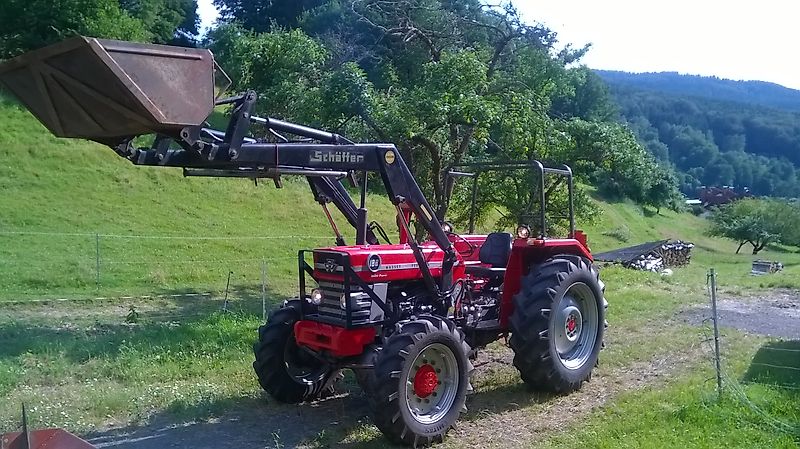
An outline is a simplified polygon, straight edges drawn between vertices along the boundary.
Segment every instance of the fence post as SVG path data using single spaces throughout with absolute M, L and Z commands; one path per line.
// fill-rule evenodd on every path
M 224 299 L 223 309 L 224 313 L 228 311 L 228 295 L 230 286 L 230 282 L 231 276 L 234 273 L 230 270 L 227 277 L 227 280 Z
M 262 260 L 261 263 L 261 285 L 262 307 L 262 321 L 266 322 L 266 261 Z
M 95 241 L 96 245 L 96 287 L 99 291 L 100 283 L 100 235 L 96 231 L 95 237 L 96 237 Z
M 721 401 L 722 391 L 721 364 L 720 359 L 719 331 L 717 307 L 716 288 L 716 273 L 714 268 L 711 268 L 709 272 L 710 285 L 711 289 L 712 312 L 714 336 L 715 358 L 715 365 L 717 381 L 717 387 L 718 397 Z

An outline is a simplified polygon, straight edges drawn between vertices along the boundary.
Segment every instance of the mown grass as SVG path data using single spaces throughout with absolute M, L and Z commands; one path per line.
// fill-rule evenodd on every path
M 256 186 L 244 180 L 183 178 L 179 170 L 132 166 L 97 144 L 52 138 L 28 113 L 6 101 L 0 101 L 0 264 L 0 300 L 221 291 L 231 270 L 236 314 L 219 313 L 219 294 L 209 298 L 39 303 L 34 306 L 3 304 L 0 315 L 0 428 L 15 428 L 21 402 L 28 404 L 33 425 L 63 426 L 81 432 L 113 425 L 137 425 L 159 414 L 175 420 L 213 415 L 264 400 L 251 372 L 251 343 L 260 320 L 260 266 L 265 259 L 268 264 L 268 300 L 271 307 L 296 290 L 296 249 L 331 243 L 328 226 L 304 183 L 289 181 L 281 192 L 266 182 Z M 695 242 L 692 263 L 668 277 L 607 266 L 601 272 L 608 289 L 610 331 L 601 369 L 611 372 L 695 345 L 704 338 L 697 329 L 675 318 L 676 311 L 706 300 L 706 270 L 715 266 L 723 292 L 737 294 L 773 287 L 800 288 L 800 255 L 792 248 L 773 247 L 756 257 L 782 260 L 785 272 L 765 277 L 748 276 L 753 255 L 734 255 L 735 243 L 707 236 L 704 219 L 662 210 L 660 216 L 632 204 L 598 202 L 604 213 L 593 223 L 585 226 L 595 252 L 669 237 Z M 734 401 L 712 403 L 705 369 L 675 380 L 665 389 L 627 395 L 577 428 L 576 438 L 560 434 L 550 442 L 555 446 L 593 441 L 601 447 L 614 447 L 628 440 L 655 447 L 704 446 L 706 433 L 724 440 L 727 426 L 743 422 L 727 445 L 746 447 L 790 442 L 784 433 L 770 438 L 758 425 L 747 432 L 751 416 Z M 489 392 L 483 401 L 499 413 L 526 392 L 512 366 L 503 365 L 475 381 L 479 389 Z M 309 445 L 348 444 L 383 445 L 370 423 L 345 423 L 323 435 L 309 435 Z M 797 418 L 796 409 L 780 405 L 798 398 L 791 393 L 760 384 L 745 387 L 760 409 L 779 420 Z M 748 343 L 731 344 L 735 376 L 742 376 L 755 347 Z M 371 197 L 370 213 L 385 224 L 393 223 L 391 205 L 382 197 Z M 124 324 L 130 303 L 142 313 L 138 324 Z M 99 289 L 96 283 L 96 234 L 100 234 L 101 274 Z
M 4 398 L 0 406 L 0 429 L 14 429 L 19 421 L 20 405 L 25 403 L 33 426 L 54 425 L 84 431 L 97 426 L 119 425 L 140 422 L 159 410 L 170 409 L 180 418 L 180 410 L 194 409 L 195 413 L 204 406 L 231 397 L 245 397 L 254 393 L 256 385 L 249 368 L 253 330 L 259 323 L 256 315 L 222 314 L 218 312 L 189 322 L 152 322 L 133 326 L 120 323 L 58 325 L 52 322 L 28 323 L 7 322 L 0 324 L 0 394 Z

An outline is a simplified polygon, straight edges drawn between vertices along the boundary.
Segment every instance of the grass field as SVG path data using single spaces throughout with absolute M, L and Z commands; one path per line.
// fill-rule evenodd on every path
M 251 344 L 261 317 L 260 273 L 262 261 L 267 261 L 269 306 L 296 291 L 296 250 L 331 243 L 330 230 L 303 182 L 288 181 L 281 192 L 266 182 L 257 186 L 242 180 L 183 178 L 179 170 L 135 167 L 96 144 L 54 139 L 22 109 L 3 100 L 0 105 L 0 240 L 0 360 L 0 430 L 15 429 L 21 402 L 28 405 L 33 424 L 60 426 L 82 433 L 117 427 L 133 429 L 155 422 L 203 421 L 233 414 L 275 416 L 294 411 L 266 402 L 251 372 Z M 800 417 L 800 390 L 774 388 L 770 383 L 800 385 L 797 375 L 769 382 L 771 374 L 754 369 L 752 362 L 766 356 L 763 347 L 785 344 L 731 330 L 724 331 L 725 367 L 734 388 L 716 401 L 705 330 L 681 321 L 675 313 L 707 300 L 706 273 L 711 266 L 718 270 L 721 293 L 740 296 L 777 288 L 800 289 L 800 257 L 795 248 L 772 247 L 757 257 L 781 259 L 786 270 L 768 277 L 748 276 L 752 254 L 734 255 L 735 243 L 706 236 L 704 219 L 662 210 L 660 215 L 631 204 L 598 202 L 603 212 L 595 222 L 585 226 L 594 252 L 664 238 L 678 238 L 696 243 L 691 264 L 668 277 L 610 267 L 602 270 L 610 303 L 608 344 L 595 380 L 577 395 L 560 398 L 529 394 L 508 362 L 487 364 L 473 381 L 479 393 L 470 399 L 470 411 L 447 446 L 505 446 L 502 435 L 519 433 L 520 445 L 547 447 L 796 447 Z M 359 416 L 328 428 L 265 442 L 276 445 L 381 447 L 384 442 L 375 428 Z M 370 197 L 370 214 L 390 224 L 392 209 L 383 197 Z M 210 291 L 210 296 L 90 300 L 95 297 L 177 294 Z M 234 288 L 228 313 L 220 313 L 222 289 L 231 270 Z M 574 420 L 552 409 L 572 400 L 584 405 L 573 410 Z M 509 350 L 494 344 L 486 354 L 507 362 Z M 98 234 L 101 266 L 99 287 L 96 282 Z M 82 301 L 29 302 L 35 300 L 64 297 Z M 592 403 L 596 391 L 609 396 Z M 345 403 L 358 404 L 356 392 Z M 355 390 L 349 378 L 342 388 Z M 287 431 L 276 427 L 269 435 Z

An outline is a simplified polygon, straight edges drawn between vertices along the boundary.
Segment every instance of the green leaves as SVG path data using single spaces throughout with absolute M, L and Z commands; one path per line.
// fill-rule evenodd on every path
M 197 21 L 195 0 L 126 0 L 121 2 L 113 0 L 8 0 L 3 4 L 0 16 L 0 58 L 11 57 L 32 49 L 43 47 L 75 35 L 148 42 L 168 42 L 175 36 L 176 30 L 180 28 L 189 33 L 195 33 L 197 28 L 191 25 Z
M 300 30 L 282 31 L 261 34 L 246 30 L 234 24 L 220 26 L 209 35 L 209 43 L 217 59 L 233 80 L 232 89 L 240 91 L 251 89 L 259 92 L 258 110 L 269 111 L 270 115 L 290 119 L 307 118 L 310 110 L 319 108 L 319 89 L 323 75 L 323 66 L 327 57 L 327 52 L 323 46 Z
M 710 233 L 717 236 L 727 237 L 740 243 L 737 253 L 745 243 L 749 243 L 753 249 L 755 255 L 768 244 L 781 242 L 789 244 L 800 244 L 800 235 L 795 227 L 800 220 L 800 206 L 781 200 L 748 198 L 723 206 L 715 211 L 712 216 L 712 226 Z
M 385 0 L 273 2 L 265 9 L 244 11 L 238 1 L 218 0 L 227 7 L 227 20 L 239 20 L 244 26 L 224 25 L 211 34 L 211 46 L 220 62 L 234 78 L 236 90 L 253 89 L 261 93 L 259 108 L 268 114 L 325 127 L 361 141 L 387 141 L 397 145 L 432 205 L 444 215 L 452 192 L 444 184 L 444 175 L 449 165 L 472 160 L 515 160 L 542 159 L 554 164 L 569 163 L 584 180 L 603 184 L 608 192 L 643 202 L 647 199 L 657 207 L 676 195 L 669 168 L 659 167 L 625 127 L 611 122 L 615 113 L 604 84 L 586 67 L 570 68 L 588 49 L 556 49 L 555 33 L 542 26 L 524 24 L 513 7 L 492 8 L 478 1 L 410 0 Z M 510 180 L 497 179 L 487 188 L 488 196 L 481 204 L 485 211 L 499 205 L 516 218 L 532 212 L 535 181 L 526 175 Z M 566 204 L 556 195 L 553 203 Z M 295 27 L 287 31 L 275 25 Z

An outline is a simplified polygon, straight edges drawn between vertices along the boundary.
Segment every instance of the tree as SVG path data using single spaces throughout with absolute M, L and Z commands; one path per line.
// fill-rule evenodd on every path
M 234 24 L 220 26 L 209 34 L 209 44 L 217 59 L 226 70 L 233 82 L 232 89 L 237 91 L 254 90 L 259 93 L 259 111 L 266 111 L 273 116 L 289 119 L 298 119 L 311 122 L 318 122 L 318 109 L 321 102 L 320 95 L 320 88 L 323 78 L 323 67 L 328 55 L 324 47 L 300 30 L 286 31 L 276 31 L 272 33 L 255 33 Z
M 78 35 L 134 41 L 148 42 L 192 44 L 197 31 L 198 16 L 196 0 L 5 0 L 0 15 L 0 59 L 10 57 Z
M 271 31 L 275 25 L 280 28 L 296 28 L 304 12 L 329 2 L 325 0 L 213 0 L 214 5 L 219 8 L 221 21 L 237 22 L 245 28 L 257 32 Z
M 133 17 L 119 6 L 119 2 L 115 0 L 5 0 L 0 15 L 0 58 L 12 57 L 29 50 L 45 46 L 75 35 L 80 35 L 138 41 L 148 41 L 153 37 L 141 21 Z
M 641 201 L 641 182 L 655 163 L 623 126 L 609 124 L 615 111 L 600 80 L 585 67 L 572 67 L 588 49 L 556 48 L 555 34 L 545 26 L 525 24 L 511 5 L 497 7 L 475 0 L 330 0 L 321 2 L 225 2 L 228 6 L 227 19 L 243 24 L 224 26 L 210 37 L 218 61 L 232 73 L 237 89 L 251 88 L 261 92 L 267 114 L 326 127 L 361 141 L 386 141 L 395 143 L 440 217 L 446 214 L 453 191 L 444 181 L 448 166 L 466 161 L 539 159 L 554 163 L 577 162 L 576 172 L 585 179 L 614 178 L 621 195 L 633 195 Z M 522 207 L 532 205 L 536 195 L 533 179 L 522 177 L 510 203 Z M 598 127 L 597 143 L 585 146 L 581 127 L 572 122 Z M 481 203 L 486 209 L 500 203 Z
M 151 35 L 150 41 L 159 43 L 192 42 L 194 37 L 198 32 L 199 18 L 197 12 L 197 0 L 119 0 L 120 7 L 133 17 L 140 20 Z
M 650 185 L 644 194 L 643 203 L 656 208 L 656 214 L 660 214 L 660 208 L 667 206 L 677 211 L 681 200 L 681 196 L 678 191 L 678 182 L 674 172 L 670 169 L 659 164 L 657 168 L 652 174 L 650 180 Z
M 795 243 L 796 237 L 795 225 L 800 219 L 800 208 L 783 200 L 771 199 L 743 199 L 722 207 L 713 213 L 711 234 L 728 238 L 737 241 L 739 245 L 736 252 L 738 254 L 744 244 L 748 242 L 752 247 L 752 254 L 757 254 L 769 244 L 782 242 Z

